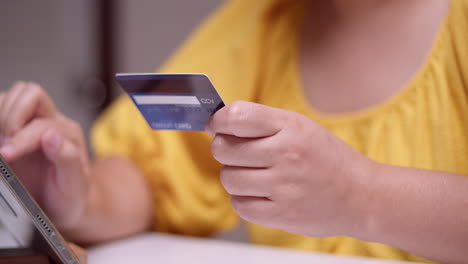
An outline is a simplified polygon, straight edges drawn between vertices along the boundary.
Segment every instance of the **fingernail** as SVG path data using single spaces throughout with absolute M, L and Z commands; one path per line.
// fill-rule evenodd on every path
M 16 149 L 13 145 L 7 144 L 3 146 L 0 149 L 0 153 L 4 156 L 9 157 L 14 155 L 16 151 Z
M 59 148 L 62 142 L 62 138 L 59 134 L 54 131 L 49 131 L 44 135 L 44 139 L 48 147 L 55 151 L 56 150 Z

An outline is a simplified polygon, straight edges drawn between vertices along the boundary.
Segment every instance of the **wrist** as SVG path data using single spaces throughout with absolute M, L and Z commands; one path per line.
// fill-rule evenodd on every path
M 350 226 L 346 235 L 361 240 L 372 241 L 372 235 L 375 234 L 376 208 L 379 204 L 376 188 L 381 168 L 383 164 L 373 161 L 365 157 L 358 169 L 354 169 L 353 172 L 350 195 L 349 214 L 350 218 L 344 221 L 349 221 Z
M 97 209 L 99 202 L 99 192 L 97 189 L 97 185 L 94 181 L 90 180 L 88 184 L 87 189 L 83 198 L 84 201 L 81 208 L 75 208 L 77 211 L 76 216 L 73 222 L 68 225 L 60 229 L 66 239 L 79 243 L 84 241 L 87 233 L 91 229 L 91 225 L 93 225 L 93 221 L 92 217 Z

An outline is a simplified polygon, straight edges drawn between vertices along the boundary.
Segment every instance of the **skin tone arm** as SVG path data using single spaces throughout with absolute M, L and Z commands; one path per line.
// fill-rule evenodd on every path
M 85 210 L 77 224 L 69 228 L 64 230 L 65 235 L 72 240 L 85 245 L 100 243 L 128 236 L 134 234 L 149 231 L 152 224 L 152 216 L 153 209 L 152 196 L 147 183 L 138 168 L 131 162 L 127 159 L 119 157 L 99 159 L 92 164 L 92 176 L 95 180 L 89 184 L 88 199 L 88 203 Z
M 77 123 L 69 119 L 59 112 L 49 96 L 36 83 L 18 82 L 9 90 L 0 94 L 0 152 L 12 166 L 25 185 L 56 225 L 68 239 L 86 245 L 107 241 L 150 229 L 152 214 L 151 194 L 142 174 L 130 161 L 123 158 L 108 158 L 90 162 L 87 153 L 86 146 L 81 128 Z
M 246 102 L 236 102 L 221 109 L 214 115 L 207 128 L 208 132 L 215 136 L 211 147 L 215 158 L 224 165 L 221 175 L 221 181 L 225 188 L 232 196 L 232 205 L 239 215 L 245 219 L 268 227 L 281 229 L 293 233 L 317 237 L 336 236 L 343 235 L 393 246 L 434 261 L 445 263 L 466 263 L 468 240 L 468 177 L 449 173 L 397 167 L 376 163 L 349 146 L 312 120 L 297 113 Z
M 369 174 L 369 180 L 375 183 L 363 187 L 368 195 L 366 204 L 368 207 L 364 221 L 366 227 L 361 234 L 355 233 L 355 237 L 370 241 L 378 242 L 394 246 L 424 257 L 443 263 L 466 263 L 468 256 L 468 204 L 468 176 L 442 172 L 392 166 L 381 164 L 375 164 Z M 364 204 L 364 200 L 360 203 Z

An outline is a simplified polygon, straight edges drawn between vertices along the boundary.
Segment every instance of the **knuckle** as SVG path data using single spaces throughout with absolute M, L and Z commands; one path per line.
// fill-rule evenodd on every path
M 241 101 L 237 101 L 230 104 L 228 110 L 227 115 L 228 125 L 231 127 L 235 127 L 241 122 L 246 119 L 246 116 L 248 111 L 246 111 L 246 106 L 247 102 Z
M 259 149 L 261 152 L 262 157 L 261 157 L 263 161 L 268 163 L 270 167 L 271 166 L 272 166 L 277 156 L 279 156 L 278 152 L 279 153 L 281 153 L 277 146 L 274 145 L 276 144 L 262 144 L 259 148 Z
M 216 135 L 212 142 L 211 149 L 213 155 L 217 160 L 221 162 L 220 159 L 222 159 L 223 155 L 225 151 L 226 142 L 225 141 L 224 136 L 217 134 L 219 135 Z
M 221 173 L 220 178 L 221 183 L 225 189 L 229 194 L 233 194 L 234 192 L 233 188 L 232 190 L 232 185 L 229 176 L 224 173 Z
M 11 91 L 15 90 L 20 89 L 24 86 L 26 82 L 22 81 L 16 81 L 11 85 L 10 90 Z
M 238 185 L 233 175 L 231 170 L 224 167 L 221 172 L 220 177 L 220 179 L 221 183 L 229 194 L 233 194 L 237 193 L 238 187 Z
M 235 114 L 235 111 L 238 111 L 244 107 L 242 106 L 246 103 L 243 101 L 236 101 L 232 102 L 229 106 L 230 111 L 233 111 Z
M 277 147 L 277 151 L 282 154 L 280 155 L 283 160 L 289 163 L 295 164 L 306 161 L 309 155 L 310 149 L 310 145 L 307 141 L 309 137 L 301 137 L 303 136 L 295 137 L 291 137 L 290 135 L 284 134 L 285 138 Z M 298 122 L 294 122 L 294 124 L 291 128 L 294 132 L 295 136 L 298 132 L 301 136 L 307 134 L 300 129 L 304 129 L 302 123 Z
M 235 196 L 231 196 L 231 204 L 233 208 L 240 217 L 248 221 L 256 222 L 261 224 L 265 224 L 272 213 L 266 208 L 262 206 L 260 206 L 256 203 L 243 197 Z
M 307 155 L 307 152 L 305 148 L 302 144 L 293 143 L 287 144 L 289 145 L 284 146 L 283 153 L 283 157 L 288 163 L 292 163 L 294 164 L 305 160 Z
M 28 92 L 32 93 L 35 97 L 38 97 L 45 96 L 45 92 L 42 87 L 38 84 L 33 82 L 28 82 L 26 85 L 27 90 L 28 88 Z
M 71 161 L 76 161 L 80 159 L 81 157 L 81 155 L 76 147 L 73 146 L 71 142 L 66 142 L 65 140 L 62 144 L 62 151 L 61 155 L 64 160 Z
M 300 133 L 304 132 L 306 126 L 305 125 L 306 121 L 303 116 L 299 114 L 295 114 L 286 120 L 287 124 L 287 128 L 288 127 L 292 130 L 298 132 L 296 133 Z
M 232 196 L 231 199 L 231 205 L 238 215 L 242 218 L 246 220 L 250 220 L 253 219 L 252 212 L 253 211 L 250 205 L 249 204 L 242 200 L 242 197 Z

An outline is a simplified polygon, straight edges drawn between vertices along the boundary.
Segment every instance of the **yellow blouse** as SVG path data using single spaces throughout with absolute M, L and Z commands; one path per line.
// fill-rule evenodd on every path
M 376 161 L 397 165 L 468 174 L 468 0 L 453 0 L 448 14 L 425 64 L 403 90 L 382 104 L 358 112 L 341 115 L 322 115 L 309 106 L 302 92 L 297 66 L 297 42 L 305 1 L 270 0 L 266 1 L 234 0 L 226 3 L 204 22 L 162 69 L 161 72 L 199 72 L 208 74 L 227 103 L 237 100 L 246 100 L 295 111 L 306 115 L 316 120 L 355 148 Z M 142 169 L 154 193 L 154 229 L 159 231 L 202 236 L 229 229 L 236 225 L 238 218 L 230 206 L 229 197 L 220 184 L 218 176 L 221 166 L 212 157 L 210 151 L 210 135 L 200 132 L 152 131 L 128 98 L 123 96 L 104 112 L 92 130 L 92 143 L 98 156 L 113 155 L 122 155 L 131 159 Z M 332 253 L 400 260 L 425 261 L 398 249 L 375 243 L 362 242 L 348 237 L 312 238 L 270 229 L 253 224 L 247 224 L 251 241 L 261 244 Z

